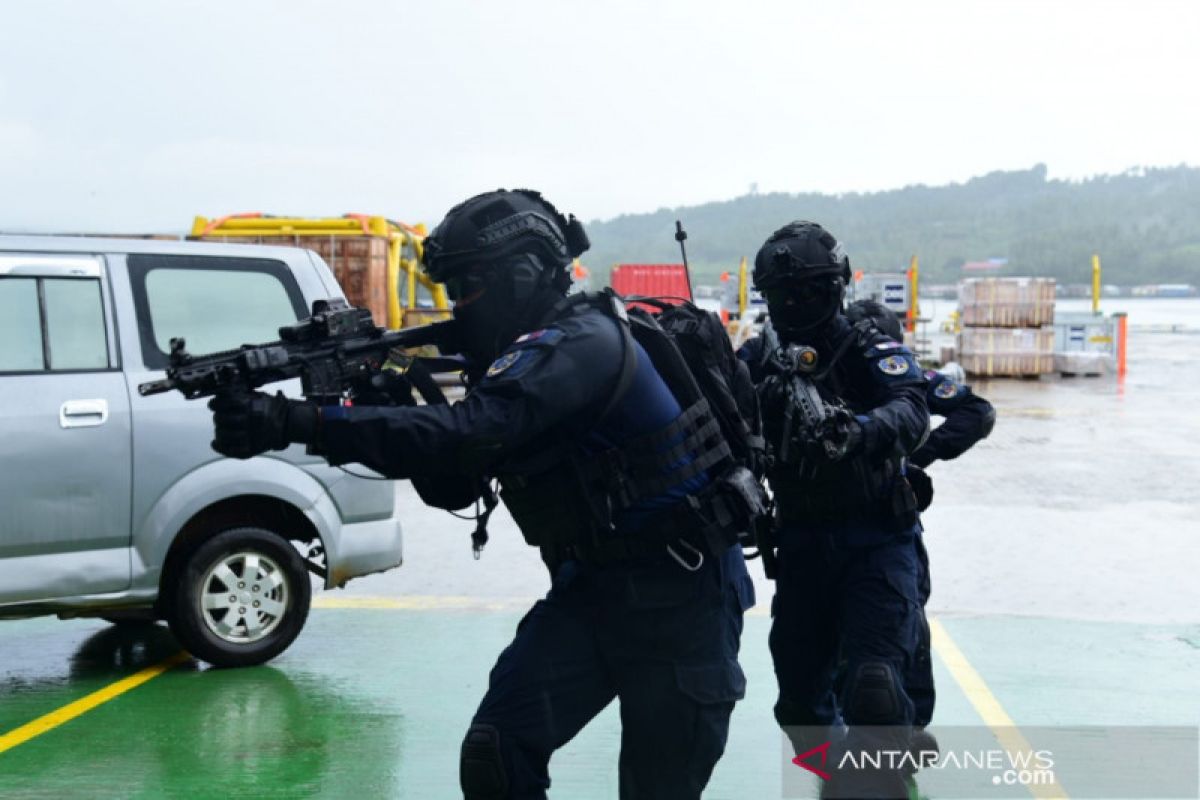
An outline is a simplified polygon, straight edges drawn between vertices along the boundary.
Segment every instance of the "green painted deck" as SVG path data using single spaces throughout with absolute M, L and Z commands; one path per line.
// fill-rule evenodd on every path
M 209 797 L 456 798 L 458 746 L 496 655 L 508 641 L 521 611 L 436 607 L 420 610 L 318 608 L 295 646 L 267 667 L 212 671 L 190 661 L 64 724 L 0 754 L 0 798 Z M 940 621 L 1018 726 L 1061 724 L 1195 724 L 1200 685 L 1200 629 L 1194 626 L 1153 626 L 1005 617 L 956 617 Z M 5 623 L 0 693 L 0 735 L 176 652 L 179 648 L 163 626 L 123 629 L 95 621 L 61 622 L 41 619 Z M 780 797 L 781 741 L 771 715 L 775 684 L 765 642 L 770 620 L 758 612 L 747 618 L 742 660 L 749 680 L 747 697 L 735 710 L 727 753 L 718 767 L 705 797 L 735 799 Z M 613 705 L 552 761 L 553 797 L 615 798 L 619 725 Z M 981 725 L 980 716 L 940 659 L 936 659 L 939 702 L 935 725 Z

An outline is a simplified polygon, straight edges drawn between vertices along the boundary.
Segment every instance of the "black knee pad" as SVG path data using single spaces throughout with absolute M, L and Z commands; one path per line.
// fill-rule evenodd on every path
M 860 664 L 851 676 L 845 704 L 847 722 L 852 724 L 881 725 L 899 722 L 903 717 L 902 705 L 894 670 L 884 662 L 866 662 Z
M 508 781 L 500 746 L 500 732 L 493 726 L 475 722 L 469 729 L 463 742 L 460 758 L 460 784 L 466 800 L 502 800 L 508 795 Z

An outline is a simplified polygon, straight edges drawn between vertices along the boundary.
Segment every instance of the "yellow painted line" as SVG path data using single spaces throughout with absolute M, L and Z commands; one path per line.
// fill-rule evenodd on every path
M 449 595 L 441 596 L 414 595 L 393 597 L 379 596 L 347 596 L 323 595 L 313 600 L 312 608 L 322 609 L 404 610 L 409 611 L 432 610 L 501 610 L 526 609 L 535 602 L 535 598 L 515 597 L 501 597 L 493 598 Z
M 389 610 L 412 611 L 445 610 L 474 610 L 497 611 L 527 610 L 538 598 L 531 597 L 481 597 L 448 595 L 373 596 L 341 596 L 326 594 L 313 599 L 312 604 L 313 609 L 352 610 Z M 770 602 L 760 602 L 746 613 L 753 616 L 769 616 Z
M 179 664 L 190 660 L 191 656 L 183 650 L 161 662 L 111 684 L 0 736 L 0 754 L 68 722 L 119 696 L 145 683 Z
M 929 621 L 932 647 L 954 678 L 973 707 L 1008 753 L 1030 752 L 1034 750 L 982 678 L 955 643 L 939 620 L 930 616 Z M 1068 798 L 1061 785 L 1055 781 L 1047 784 L 1026 786 L 1033 796 L 1039 798 Z

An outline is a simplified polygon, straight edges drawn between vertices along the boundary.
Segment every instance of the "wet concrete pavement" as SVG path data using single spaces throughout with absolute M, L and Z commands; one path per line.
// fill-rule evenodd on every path
M 935 582 L 931 610 L 1015 724 L 1200 724 L 1200 520 L 1195 487 L 1200 484 L 1200 379 L 1200 333 L 1137 333 L 1130 340 L 1131 373 L 1122 385 L 1105 378 L 976 384 L 999 410 L 994 436 L 957 462 L 933 466 L 936 500 L 925 520 Z M 293 648 L 264 668 L 219 671 L 185 663 L 60 726 L 0 753 L 0 797 L 457 797 L 457 748 L 496 655 L 507 643 L 524 608 L 547 587 L 544 569 L 501 510 L 494 517 L 491 543 L 480 562 L 470 557 L 470 524 L 422 507 L 405 484 L 397 501 L 406 522 L 406 566 L 354 582 L 344 591 L 318 594 L 308 625 Z M 118 628 L 99 621 L 36 619 L 0 623 L 0 736 L 171 655 L 179 648 L 162 626 Z M 706 798 L 768 798 L 780 795 L 781 741 L 771 716 L 775 685 L 766 646 L 770 588 L 755 564 L 760 603 L 747 620 L 742 653 L 750 688 L 734 715 L 729 745 Z M 615 798 L 619 724 L 611 707 L 553 759 L 554 798 Z M 980 698 L 936 657 L 939 703 L 934 725 L 980 724 Z

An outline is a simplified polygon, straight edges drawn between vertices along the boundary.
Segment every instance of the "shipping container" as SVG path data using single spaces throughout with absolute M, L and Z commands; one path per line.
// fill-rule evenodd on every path
M 1055 370 L 1065 375 L 1098 375 L 1112 372 L 1116 368 L 1117 334 L 1118 319 L 1088 312 L 1059 312 L 1055 318 Z
M 620 264 L 613 266 L 610 277 L 610 285 L 616 293 L 623 296 L 634 295 L 660 298 L 675 302 L 692 300 L 690 278 L 684 264 Z
M 911 286 L 907 275 L 900 273 L 866 273 L 858 280 L 852 283 L 852 301 L 872 300 L 885 306 L 903 320 L 907 317 L 911 304 Z

